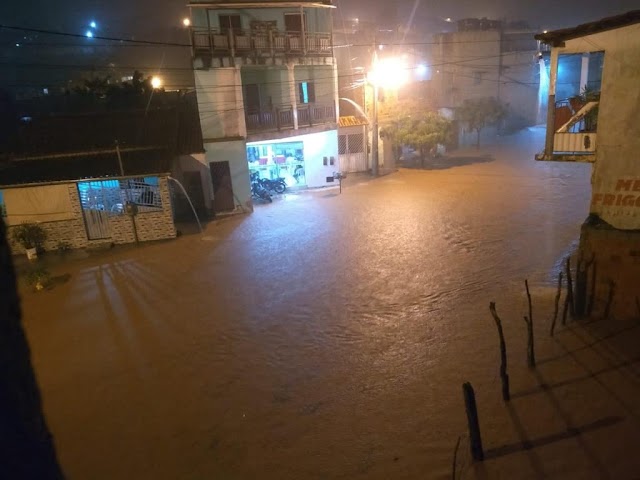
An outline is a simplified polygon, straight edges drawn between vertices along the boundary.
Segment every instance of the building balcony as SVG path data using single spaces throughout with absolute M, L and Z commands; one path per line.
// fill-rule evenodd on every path
M 194 58 L 202 60 L 204 65 L 209 65 L 212 58 L 255 58 L 298 57 L 302 56 L 317 57 L 333 57 L 331 33 L 312 33 L 288 32 L 273 30 L 264 31 L 260 30 L 204 29 L 194 28 L 190 31 Z
M 573 98 L 556 102 L 553 114 L 554 125 L 547 125 L 547 129 L 553 129 L 552 138 L 548 138 L 547 143 L 551 140 L 552 148 L 546 148 L 544 153 L 536 156 L 536 160 L 559 161 L 594 162 L 597 148 L 597 117 L 599 100 L 584 102 Z
M 258 133 L 270 131 L 293 130 L 296 126 L 293 106 L 287 105 L 272 108 L 246 112 L 245 117 L 246 125 L 248 133 Z M 334 104 L 315 104 L 306 104 L 298 106 L 296 114 L 298 128 L 309 127 L 316 125 L 336 122 L 336 113 Z

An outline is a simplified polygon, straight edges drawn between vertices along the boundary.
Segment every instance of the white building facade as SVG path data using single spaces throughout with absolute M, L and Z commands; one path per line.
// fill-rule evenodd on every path
M 332 23 L 332 6 L 330 1 L 306 1 L 290 2 L 276 1 L 250 2 L 234 0 L 205 2 L 190 2 L 192 51 L 196 87 L 205 151 L 202 160 L 210 173 L 215 212 L 252 209 L 249 174 L 254 173 L 263 178 L 284 178 L 290 187 L 322 187 L 333 183 L 333 173 L 340 170 L 337 134 L 338 102 L 336 65 L 333 54 Z

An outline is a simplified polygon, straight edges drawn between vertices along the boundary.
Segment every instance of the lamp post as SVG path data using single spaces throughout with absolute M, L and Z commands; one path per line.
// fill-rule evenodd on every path
M 373 86 L 372 117 L 372 166 L 371 171 L 373 176 L 377 176 L 379 167 L 379 124 L 378 105 L 379 89 L 396 89 L 407 82 L 409 74 L 407 67 L 402 59 L 393 57 L 378 59 L 377 52 L 374 51 L 373 62 L 372 67 L 367 77 L 369 82 Z

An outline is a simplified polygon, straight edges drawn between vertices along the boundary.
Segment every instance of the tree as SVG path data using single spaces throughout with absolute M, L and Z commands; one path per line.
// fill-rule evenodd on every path
M 466 99 L 463 103 L 457 110 L 456 115 L 458 120 L 465 124 L 470 129 L 475 131 L 477 135 L 476 147 L 480 148 L 480 134 L 483 128 L 490 125 L 496 125 L 507 115 L 507 108 L 494 97 L 487 97 L 478 99 Z
M 383 108 L 381 137 L 389 139 L 396 145 L 406 145 L 418 150 L 420 157 L 421 167 L 425 166 L 424 161 L 428 154 L 439 144 L 447 143 L 450 139 L 452 128 L 452 123 L 437 112 L 429 108 L 428 104 L 420 100 L 408 99 L 391 103 Z
M 64 478 L 57 460 L 54 445 L 43 414 L 40 395 L 31 363 L 29 347 L 21 322 L 19 299 L 16 287 L 16 278 L 6 237 L 4 222 L 0 218 L 0 462 L 0 478 L 7 478 L 19 480 L 55 480 Z

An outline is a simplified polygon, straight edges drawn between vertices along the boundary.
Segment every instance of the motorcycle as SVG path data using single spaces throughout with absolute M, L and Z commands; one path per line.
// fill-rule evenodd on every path
M 273 201 L 271 196 L 268 191 L 264 188 L 259 180 L 257 173 L 251 174 L 250 179 L 252 198 L 260 199 L 269 203 Z
M 287 187 L 285 180 L 281 178 L 271 180 L 273 179 L 260 179 L 258 180 L 265 189 L 269 191 L 272 191 L 278 194 L 281 194 L 285 192 Z

